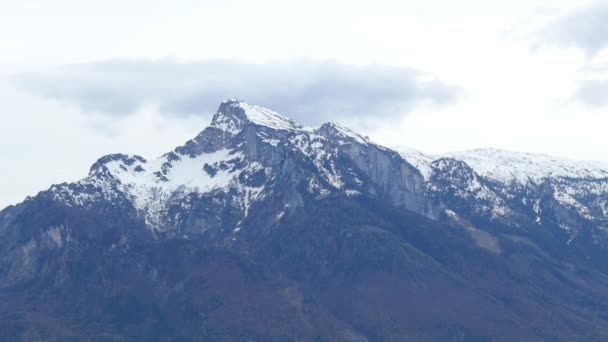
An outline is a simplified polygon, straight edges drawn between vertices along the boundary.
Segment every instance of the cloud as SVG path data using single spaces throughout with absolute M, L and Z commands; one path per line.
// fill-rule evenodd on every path
M 580 85 L 576 94 L 576 97 L 582 102 L 587 105 L 598 108 L 604 107 L 608 106 L 608 97 L 605 95 L 608 94 L 608 80 L 584 80 Z
M 608 4 L 601 2 L 596 2 L 584 7 L 564 14 L 553 19 L 536 32 L 533 44 L 535 48 L 553 47 L 566 48 L 574 47 L 583 50 L 588 57 L 592 57 L 608 46 Z
M 398 117 L 420 106 L 445 106 L 456 102 L 462 92 L 461 88 L 447 84 L 429 74 L 410 68 L 379 65 L 356 66 L 331 61 L 321 62 L 306 60 L 259 64 L 251 64 L 222 60 L 195 62 L 180 62 L 169 59 L 155 60 L 115 60 L 86 64 L 70 65 L 43 72 L 20 73 L 14 79 L 23 87 L 32 93 L 78 106 L 84 113 L 94 113 L 120 117 L 128 116 L 144 106 L 157 105 L 163 115 L 182 116 L 213 113 L 222 99 L 235 97 L 274 109 L 306 124 L 316 124 L 320 122 L 353 115 L 368 118 Z
M 606 95 L 608 91 L 608 66 L 597 63 L 599 58 L 593 58 L 608 47 L 608 2 L 597 1 L 564 13 L 555 15 L 547 21 L 541 24 L 539 28 L 523 33 L 528 38 L 532 37 L 532 49 L 555 48 L 576 48 L 584 52 L 586 59 L 584 66 L 579 69 L 578 73 L 580 81 L 577 81 L 576 89 L 573 94 L 573 99 L 579 103 L 594 108 L 602 108 L 608 106 L 608 99 Z
M 605 96 L 608 94 L 608 64 L 602 63 L 594 62 L 587 64 L 578 70 L 578 79 L 576 82 L 576 87 L 573 95 L 573 99 L 580 104 L 587 106 L 587 109 L 601 109 L 608 106 L 608 97 Z

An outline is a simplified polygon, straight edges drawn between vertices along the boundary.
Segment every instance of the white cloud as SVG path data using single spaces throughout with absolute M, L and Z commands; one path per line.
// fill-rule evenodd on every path
M 578 48 L 585 52 L 588 57 L 592 57 L 608 46 L 608 4 L 602 1 L 596 1 L 590 4 L 585 5 L 557 16 L 551 20 L 539 30 L 536 32 L 533 42 L 536 48 L 554 47 L 563 48 Z

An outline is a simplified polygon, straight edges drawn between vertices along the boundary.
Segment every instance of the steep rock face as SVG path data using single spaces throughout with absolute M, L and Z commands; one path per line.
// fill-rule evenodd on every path
M 370 143 L 368 139 L 362 137 L 346 128 L 330 123 L 320 127 L 319 131 L 329 142 L 333 142 L 333 147 L 342 153 L 355 164 L 356 169 L 360 169 L 368 181 L 367 185 L 371 184 L 376 188 L 367 190 L 385 196 L 388 200 L 396 204 L 417 212 L 424 212 L 430 209 L 422 196 L 424 192 L 424 182 L 419 172 L 408 163 L 397 153 L 392 150 Z M 355 188 L 363 184 L 354 184 Z

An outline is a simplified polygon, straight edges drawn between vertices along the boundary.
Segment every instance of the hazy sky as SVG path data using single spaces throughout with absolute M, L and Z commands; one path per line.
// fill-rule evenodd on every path
M 146 1 L 0 0 L 0 208 L 57 183 L 76 180 L 86 175 L 90 165 L 103 154 L 119 152 L 156 157 L 191 138 L 208 124 L 211 114 L 224 98 L 235 97 L 272 108 L 311 126 L 330 120 L 341 122 L 386 145 L 404 145 L 430 153 L 486 147 L 544 153 L 571 158 L 608 161 L 608 2 L 583 2 L 552 0 L 370 1 L 280 1 L 276 0 Z

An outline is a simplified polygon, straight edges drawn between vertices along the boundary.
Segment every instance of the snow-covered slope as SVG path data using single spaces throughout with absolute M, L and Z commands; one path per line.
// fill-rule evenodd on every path
M 599 162 L 577 161 L 537 154 L 523 153 L 493 149 L 479 149 L 461 152 L 454 152 L 441 155 L 427 155 L 409 148 L 397 148 L 403 158 L 417 168 L 425 178 L 430 196 L 434 196 L 447 205 L 450 209 L 488 216 L 510 225 L 523 225 L 531 223 L 538 225 L 551 224 L 566 232 L 570 241 L 589 225 L 598 225 L 600 232 L 608 222 L 608 165 Z
M 278 130 L 303 130 L 302 125 L 294 121 L 266 108 L 260 106 L 249 104 L 243 101 L 236 99 L 230 99 L 223 102 L 212 120 L 211 126 L 234 134 L 239 132 L 247 123 L 251 123 L 262 126 Z
M 537 183 L 548 177 L 562 177 L 588 179 L 608 178 L 608 165 L 599 162 L 587 161 L 577 161 L 540 154 L 521 153 L 495 149 L 477 149 L 469 151 L 449 153 L 444 156 L 461 160 L 467 163 L 478 173 L 484 176 L 503 182 L 516 181 L 520 183 L 532 182 Z
M 594 161 L 578 161 L 541 154 L 525 153 L 489 148 L 447 153 L 439 155 L 429 155 L 407 147 L 397 147 L 396 150 L 410 163 L 418 168 L 427 180 L 431 174 L 431 165 L 433 161 L 443 158 L 451 158 L 465 162 L 478 174 L 503 183 L 516 182 L 522 184 L 530 182 L 539 183 L 549 177 L 559 177 L 583 179 L 597 179 L 608 178 L 608 164 Z
M 418 169 L 425 179 L 425 180 L 429 180 L 432 174 L 432 170 L 431 163 L 435 160 L 435 156 L 425 154 L 415 149 L 403 146 L 400 146 L 395 148 L 406 161 Z

